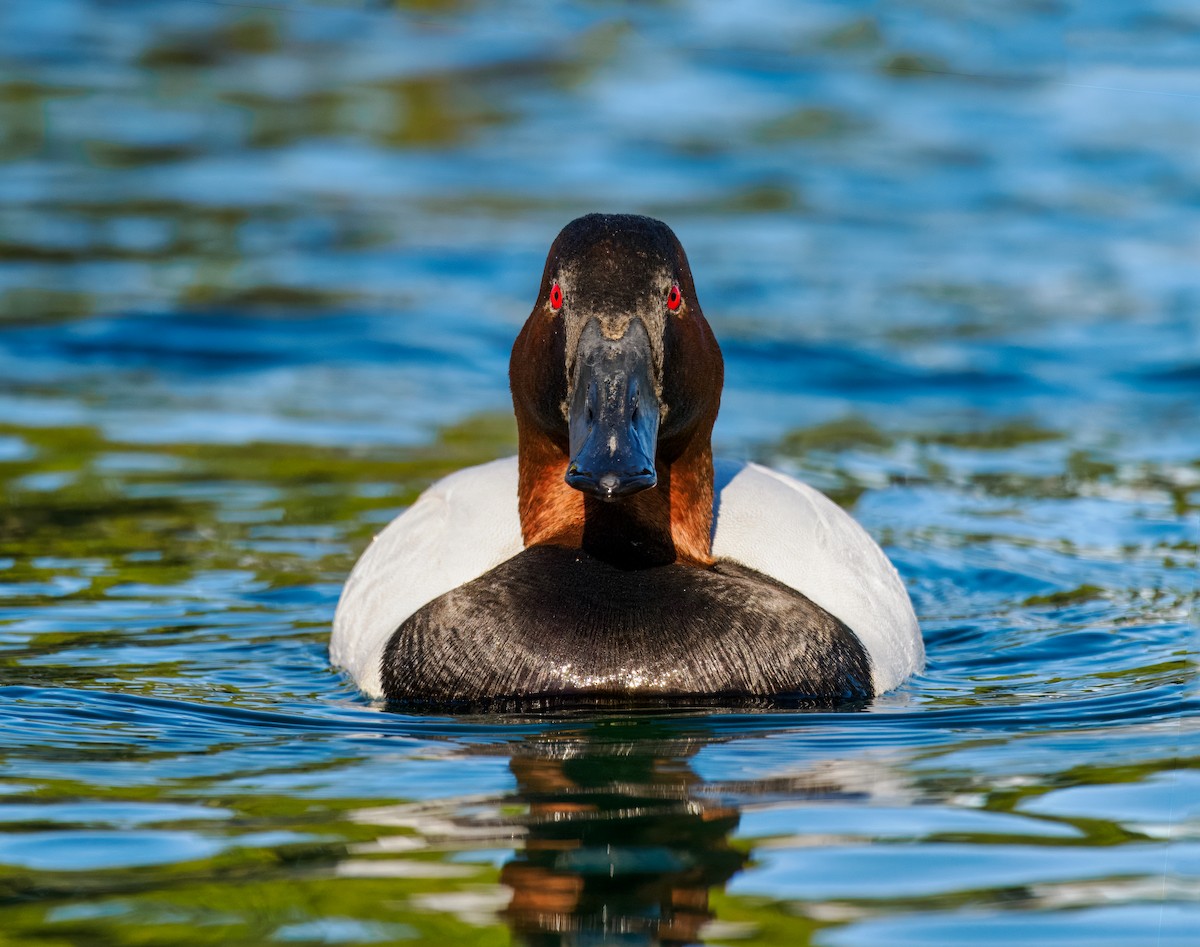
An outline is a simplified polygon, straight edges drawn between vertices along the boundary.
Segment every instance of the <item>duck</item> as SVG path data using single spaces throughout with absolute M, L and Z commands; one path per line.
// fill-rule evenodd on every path
M 534 307 L 512 346 L 509 378 L 517 429 L 518 455 L 460 470 L 435 483 L 377 535 L 350 572 L 335 610 L 329 656 L 368 697 L 408 705 L 468 707 L 554 704 L 573 701 L 815 703 L 863 702 L 894 688 L 924 666 L 924 646 L 912 603 L 898 571 L 864 528 L 832 500 L 802 481 L 755 463 L 714 458 L 711 443 L 725 376 L 721 349 L 703 314 L 684 248 L 666 223 L 642 215 L 594 213 L 567 223 L 550 246 Z

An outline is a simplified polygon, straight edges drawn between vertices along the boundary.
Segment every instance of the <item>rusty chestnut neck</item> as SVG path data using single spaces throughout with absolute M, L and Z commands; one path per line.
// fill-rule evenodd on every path
M 723 363 L 718 345 L 700 309 L 685 254 L 667 225 L 641 216 L 595 214 L 574 221 L 561 232 L 549 251 L 537 301 L 512 350 L 510 377 L 519 437 L 519 509 L 525 546 L 544 544 L 578 548 L 624 569 L 678 562 L 703 566 L 711 564 L 713 482 L 711 440 L 723 379 Z M 573 386 L 581 341 L 600 332 L 606 339 L 623 339 L 634 319 L 639 323 L 632 336 L 643 332 L 653 370 L 645 384 L 653 384 L 655 400 L 661 405 L 654 456 L 656 486 L 606 501 L 571 487 L 566 481 L 571 458 L 570 405 L 587 401 Z M 664 302 L 672 285 L 678 285 L 685 303 L 676 311 L 667 311 Z M 565 299 L 557 310 L 550 305 L 551 288 L 557 283 Z

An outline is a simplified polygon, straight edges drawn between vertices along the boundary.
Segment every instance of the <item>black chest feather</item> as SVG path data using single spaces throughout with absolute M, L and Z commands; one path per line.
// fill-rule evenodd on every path
M 577 550 L 540 546 L 525 551 L 478 578 L 430 602 L 404 622 L 390 638 L 382 659 L 383 689 L 389 700 L 441 705 L 482 705 L 533 699 L 605 698 L 738 700 L 772 698 L 833 703 L 871 696 L 869 660 L 860 642 L 844 624 L 799 593 L 751 569 L 724 560 L 708 571 L 678 564 L 625 572 Z

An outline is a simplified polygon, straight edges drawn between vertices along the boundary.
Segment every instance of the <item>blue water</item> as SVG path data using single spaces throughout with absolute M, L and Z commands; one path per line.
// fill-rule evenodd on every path
M 1200 926 L 1200 587 L 1200 165 L 1200 13 L 1172 0 L 1088 4 L 792 3 L 255 3 L 45 1 L 0 5 L 0 932 L 5 943 L 938 944 L 1195 944 Z M 678 713 L 455 718 L 404 715 L 367 702 L 327 661 L 328 627 L 344 575 L 374 533 L 440 474 L 514 450 L 506 381 L 508 349 L 532 302 L 548 242 L 567 220 L 589 210 L 648 212 L 669 222 L 683 241 L 728 366 L 717 449 L 784 469 L 831 493 L 883 543 L 908 584 L 927 639 L 927 671 L 859 712 L 778 714 Z

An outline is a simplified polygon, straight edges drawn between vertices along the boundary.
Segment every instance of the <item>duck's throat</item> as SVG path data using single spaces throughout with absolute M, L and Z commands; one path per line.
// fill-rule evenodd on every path
M 580 546 L 585 552 L 618 568 L 637 569 L 674 563 L 678 557 L 671 530 L 669 484 L 663 484 L 660 474 L 659 484 L 655 487 L 616 502 L 605 502 L 592 497 L 584 497 L 584 522 Z
M 711 450 L 704 449 L 657 467 L 658 485 L 614 502 L 605 502 L 572 489 L 564 481 L 567 459 L 561 451 L 535 451 L 522 448 L 519 507 L 525 546 L 552 545 L 583 549 L 591 555 L 622 569 L 644 568 L 676 562 L 707 567 L 712 564 L 711 545 L 713 490 Z

